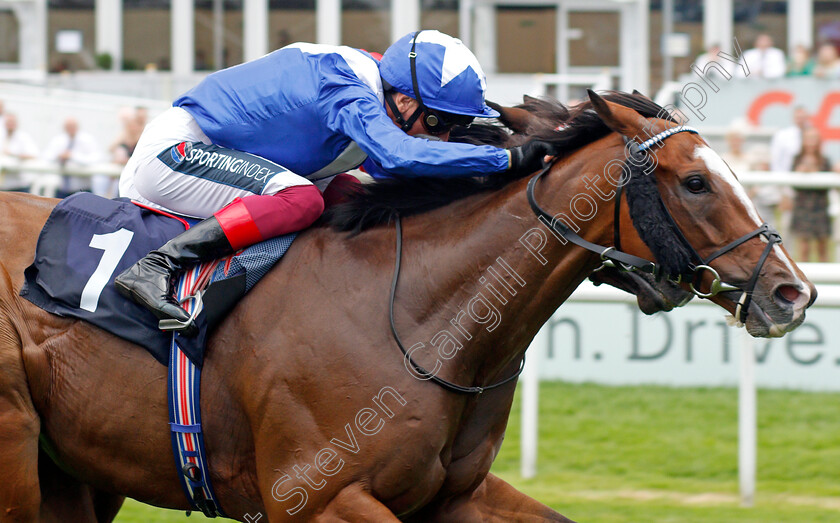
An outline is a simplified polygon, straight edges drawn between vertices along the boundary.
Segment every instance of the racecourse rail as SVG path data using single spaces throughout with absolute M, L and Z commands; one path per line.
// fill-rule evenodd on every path
M 755 376 L 755 351 L 752 338 L 741 330 L 738 397 L 738 456 L 739 484 L 742 506 L 753 506 L 756 487 L 757 425 L 757 411 Z M 538 358 L 532 357 L 526 365 L 521 378 L 522 393 L 521 444 L 521 473 L 524 478 L 531 478 L 537 475 L 537 457 L 539 366 Z M 840 308 L 840 263 L 797 263 L 809 280 L 817 286 L 818 297 L 813 306 L 823 308 Z M 582 303 L 619 303 L 636 304 L 636 297 L 604 284 L 597 287 L 586 280 L 566 301 Z M 813 179 L 799 175 L 775 173 L 751 173 L 742 177 L 745 184 L 759 179 L 761 184 L 769 176 L 778 177 L 779 185 L 793 185 L 801 188 L 800 183 L 808 183 L 808 188 L 837 188 L 840 175 L 833 173 L 821 173 Z M 548 329 L 544 327 L 537 335 L 529 349 L 529 353 L 546 354 L 548 345 Z M 718 306 L 708 300 L 693 299 L 689 305 Z
M 93 176 L 102 175 L 118 178 L 123 168 L 122 165 L 111 163 L 100 163 L 89 165 L 75 165 L 71 164 L 60 166 L 53 162 L 41 160 L 30 160 L 20 161 L 16 159 L 0 155 L 0 175 L 25 172 L 34 174 L 55 175 L 88 178 Z M 760 171 L 740 173 L 738 177 L 743 186 L 771 185 L 805 189 L 840 189 L 840 173 L 830 172 L 807 173 Z M 38 187 L 41 195 L 48 196 L 54 195 L 59 185 L 52 186 L 47 182 L 39 182 Z

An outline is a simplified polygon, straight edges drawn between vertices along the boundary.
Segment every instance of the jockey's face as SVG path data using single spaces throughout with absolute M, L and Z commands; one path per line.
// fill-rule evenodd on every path
M 418 102 L 414 99 L 397 91 L 393 96 L 394 101 L 402 116 L 407 121 L 418 107 Z M 429 135 L 422 122 L 423 116 L 422 114 L 414 123 L 410 129 L 406 133 L 411 136 L 424 135 Z M 386 104 L 385 108 L 389 116 L 395 125 L 399 126 L 396 119 L 389 106 Z M 450 133 L 449 131 L 434 136 L 442 141 L 448 141 Z

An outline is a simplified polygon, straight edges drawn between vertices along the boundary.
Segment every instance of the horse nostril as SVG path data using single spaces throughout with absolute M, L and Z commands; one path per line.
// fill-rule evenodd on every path
M 802 293 L 798 289 L 798 288 L 792 285 L 780 285 L 776 291 L 776 295 L 783 300 L 791 304 L 795 303 Z

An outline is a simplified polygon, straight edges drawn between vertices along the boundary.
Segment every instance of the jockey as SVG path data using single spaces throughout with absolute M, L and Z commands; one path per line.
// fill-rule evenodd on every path
M 421 176 L 452 177 L 511 172 L 515 174 L 537 171 L 545 155 L 554 153 L 546 142 L 534 141 L 509 149 L 446 142 L 453 125 L 467 125 L 475 118 L 497 117 L 498 113 L 485 104 L 485 76 L 475 56 L 459 40 L 430 29 L 407 35 L 389 47 L 379 62 L 365 51 L 342 46 L 295 43 L 249 62 L 210 74 L 146 127 L 120 178 L 120 195 L 155 208 L 204 220 L 150 253 L 115 279 L 117 290 L 149 309 L 160 319 L 173 318 L 186 323 L 190 316 L 175 302 L 172 291 L 175 276 L 190 265 L 219 258 L 263 240 L 304 229 L 313 223 L 325 208 L 320 188 L 336 175 L 363 164 L 373 178 Z

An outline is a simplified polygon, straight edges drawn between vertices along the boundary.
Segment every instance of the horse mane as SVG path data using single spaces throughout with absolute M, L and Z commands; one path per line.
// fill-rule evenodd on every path
M 500 189 L 520 177 L 507 173 L 498 173 L 482 177 L 397 177 L 375 181 L 354 189 L 345 203 L 333 206 L 325 212 L 323 222 L 339 231 L 348 231 L 355 234 L 377 225 L 391 222 L 396 215 L 407 216 L 424 213 L 476 194 Z M 554 144 L 562 158 L 612 132 L 597 114 L 589 100 L 570 107 L 550 97 L 538 98 L 526 97 L 523 104 L 516 106 L 535 115 L 535 129 L 529 129 L 527 135 L 513 134 L 498 122 L 476 122 L 467 128 L 454 128 L 449 140 L 455 142 L 506 147 L 517 145 L 532 137 Z M 604 99 L 633 109 L 645 117 L 671 119 L 669 113 L 651 100 L 643 96 L 612 91 L 603 95 Z

